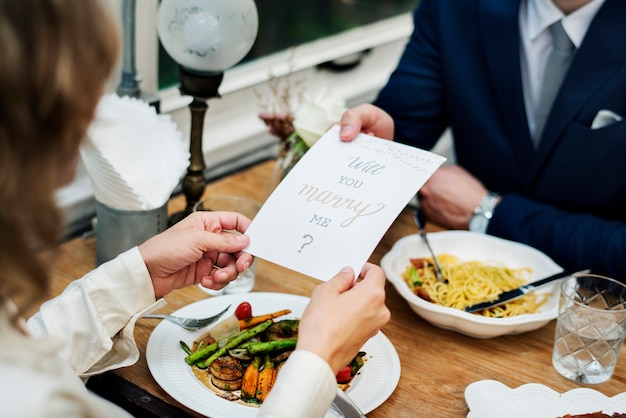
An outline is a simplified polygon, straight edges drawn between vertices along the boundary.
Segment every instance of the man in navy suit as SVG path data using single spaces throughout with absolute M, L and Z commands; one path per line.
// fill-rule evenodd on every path
M 626 53 L 626 0 L 422 0 L 414 15 L 414 31 L 397 67 L 373 105 L 362 105 L 348 111 L 342 118 L 342 140 L 351 140 L 360 130 L 427 149 L 433 147 L 444 130 L 450 126 L 453 135 L 456 164 L 441 167 L 420 191 L 420 204 L 429 220 L 446 228 L 475 230 L 527 244 L 544 252 L 564 268 L 587 268 L 626 282 L 626 119 Z M 537 113 L 544 87 L 546 61 L 553 48 L 550 25 L 558 20 L 576 50 L 540 132 Z

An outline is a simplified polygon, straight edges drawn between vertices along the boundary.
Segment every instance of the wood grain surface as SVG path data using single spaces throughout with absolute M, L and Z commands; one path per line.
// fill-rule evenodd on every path
M 387 283 L 387 304 L 393 314 L 391 320 L 382 330 L 394 345 L 399 355 L 402 369 L 399 384 L 387 401 L 370 413 L 367 417 L 465 417 L 468 411 L 463 392 L 470 383 L 485 379 L 497 380 L 512 388 L 531 382 L 544 384 L 561 393 L 581 386 L 562 377 L 552 368 L 551 361 L 554 327 L 554 320 L 541 329 L 523 334 L 483 340 L 469 337 L 435 327 L 416 315 L 391 284 Z M 53 285 L 51 289 L 51 296 L 58 294 L 71 281 L 81 277 L 95 267 L 96 240 L 77 238 L 62 245 L 52 270 Z M 267 188 L 274 162 L 267 161 L 223 178 L 207 185 L 205 195 L 233 194 L 263 201 L 267 195 Z M 139 319 L 135 334 L 142 357 L 135 365 L 117 370 L 115 374 L 147 391 L 151 395 L 178 408 L 192 416 L 200 416 L 178 403 L 160 388 L 149 372 L 145 357 L 146 343 L 157 321 Z M 259 259 L 254 291 L 287 293 L 309 296 L 318 281 Z M 411 209 L 405 209 L 386 233 L 369 260 L 378 265 L 382 257 L 399 238 L 416 233 Z M 167 294 L 168 305 L 160 312 L 169 313 L 191 303 L 210 296 L 194 286 Z M 626 390 L 626 361 L 623 354 L 618 362 L 616 371 L 610 382 L 590 387 L 611 396 Z M 183 196 L 172 198 L 168 208 L 171 213 L 182 210 L 185 204 Z

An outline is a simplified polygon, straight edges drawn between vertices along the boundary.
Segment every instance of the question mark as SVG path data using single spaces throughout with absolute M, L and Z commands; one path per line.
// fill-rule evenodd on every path
M 311 244 L 313 241 L 313 237 L 311 235 L 307 234 L 303 236 L 303 238 L 307 238 L 307 236 L 309 240 L 303 244 L 300 248 L 298 252 L 300 253 L 305 246 Z

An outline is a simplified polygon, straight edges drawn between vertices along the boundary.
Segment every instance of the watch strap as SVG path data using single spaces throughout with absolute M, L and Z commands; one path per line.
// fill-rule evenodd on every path
M 481 200 L 480 204 L 475 208 L 469 223 L 469 228 L 471 231 L 485 233 L 487 229 L 489 222 L 493 216 L 495 208 L 499 202 L 501 195 L 494 192 L 488 192 Z

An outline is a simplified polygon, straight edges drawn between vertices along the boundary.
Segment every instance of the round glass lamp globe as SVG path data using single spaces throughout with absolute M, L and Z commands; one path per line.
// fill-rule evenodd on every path
M 220 73 L 236 64 L 248 53 L 255 41 L 258 30 L 258 14 L 254 0 L 162 0 L 157 13 L 157 31 L 163 47 L 176 62 L 185 68 L 199 72 L 212 73 Z

